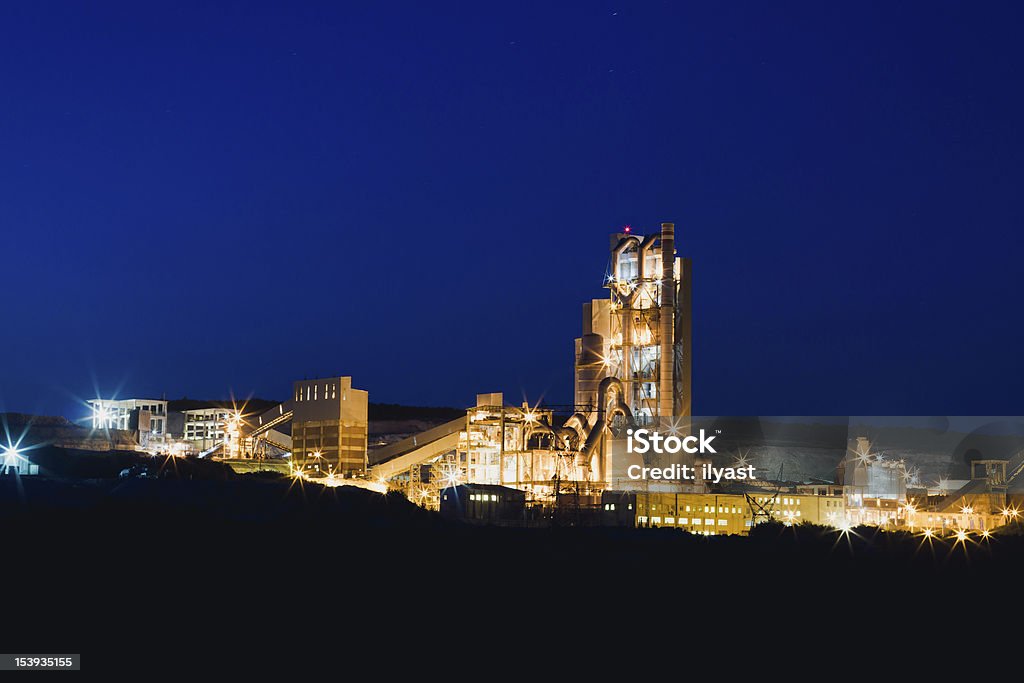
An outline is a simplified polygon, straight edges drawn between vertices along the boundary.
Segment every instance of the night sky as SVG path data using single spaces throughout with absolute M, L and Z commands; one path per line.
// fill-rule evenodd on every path
M 1024 64 L 1020 3 L 780 3 L 457 3 L 194 4 L 175 3 L 4 3 L 0 8 L 0 208 L 4 299 L 0 409 L 79 417 L 78 401 L 97 395 L 286 398 L 294 379 L 350 373 L 375 402 L 465 406 L 477 392 L 504 390 L 509 401 L 571 402 L 573 347 L 584 301 L 602 296 L 609 234 L 627 223 L 642 234 L 674 220 L 680 253 L 694 258 L 694 411 L 699 414 L 1022 414 L 1022 275 Z

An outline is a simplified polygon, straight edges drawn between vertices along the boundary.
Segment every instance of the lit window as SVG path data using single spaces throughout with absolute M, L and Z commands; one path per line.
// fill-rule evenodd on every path
M 633 504 L 631 503 L 629 504 L 628 505 L 628 510 L 632 510 L 633 508 Z
M 652 517 L 651 519 L 652 523 L 656 524 L 660 524 L 661 522 L 661 517 Z
M 713 519 L 709 519 L 705 518 L 703 523 L 707 526 L 714 526 L 715 522 L 715 520 Z
M 726 526 L 727 524 L 727 520 L 723 519 L 719 519 L 718 522 L 718 526 Z
M 692 523 L 693 525 L 697 526 L 701 525 L 701 519 L 697 518 L 693 518 Z
M 614 511 L 616 508 L 615 504 L 613 503 L 611 504 L 610 505 L 610 510 Z
M 638 522 L 642 524 L 647 522 L 647 517 L 645 516 L 638 516 L 637 518 Z
M 679 523 L 680 525 L 684 525 L 688 524 L 688 519 L 683 517 L 679 518 Z
M 665 523 L 668 524 L 674 524 L 675 522 L 675 518 L 673 517 L 665 517 Z
M 491 500 L 492 502 L 496 502 L 498 500 L 497 495 L 493 494 L 491 496 Z
M 691 511 L 691 509 L 690 505 L 686 505 L 685 508 L 686 511 L 689 512 Z

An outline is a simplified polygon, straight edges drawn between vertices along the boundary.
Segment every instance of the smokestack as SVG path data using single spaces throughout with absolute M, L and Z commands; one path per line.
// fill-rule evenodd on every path
M 660 322 L 660 381 L 658 401 L 660 418 L 672 417 L 674 406 L 674 348 L 675 292 L 674 263 L 675 264 L 674 223 L 661 223 L 662 278 Z

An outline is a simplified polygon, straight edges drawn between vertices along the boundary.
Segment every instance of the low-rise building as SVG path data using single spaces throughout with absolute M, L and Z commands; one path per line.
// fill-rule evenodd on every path
M 480 484 L 464 484 L 442 490 L 440 496 L 440 513 L 447 518 L 481 523 L 502 524 L 521 524 L 525 522 L 526 507 L 525 502 L 526 494 L 522 490 L 498 485 Z
M 134 432 L 139 449 L 153 453 L 164 451 L 173 443 L 173 438 L 169 431 L 168 401 L 162 399 L 131 398 L 133 399 L 93 399 L 89 401 L 91 408 L 90 422 L 93 430 L 117 430 Z
M 168 401 L 161 399 L 136 399 L 93 399 L 89 401 L 92 410 L 91 421 L 93 429 L 116 429 L 130 431 L 138 429 L 144 420 L 147 430 L 151 435 L 160 436 L 167 434 Z
M 672 527 L 703 535 L 747 534 L 755 523 L 768 520 L 778 521 L 788 525 L 806 523 L 834 526 L 845 523 L 845 508 L 843 495 L 805 495 L 793 493 L 755 492 L 749 494 L 693 493 L 643 493 L 627 494 L 607 492 L 603 500 L 604 513 L 613 513 L 616 520 L 631 513 L 637 527 Z

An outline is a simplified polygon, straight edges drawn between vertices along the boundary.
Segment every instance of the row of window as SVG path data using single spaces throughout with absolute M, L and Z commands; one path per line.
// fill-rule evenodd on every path
M 742 508 L 735 506 L 717 506 L 717 513 L 722 514 L 739 514 L 743 511 Z M 706 513 L 716 513 L 716 506 L 712 505 L 704 505 L 702 511 Z M 690 505 L 685 505 L 685 512 L 698 511 L 699 506 L 694 506 L 692 510 Z M 657 505 L 655 504 L 651 504 L 651 511 L 657 511 Z M 670 511 L 674 509 L 674 506 L 667 506 Z
M 295 399 L 297 402 L 314 400 L 320 400 L 319 384 L 313 385 L 306 385 L 304 389 L 300 386 L 295 393 Z M 323 399 L 335 399 L 337 395 L 337 389 L 336 384 L 328 384 L 324 383 Z
M 223 413 L 209 414 L 186 414 L 186 422 L 205 422 L 226 421 L 228 416 L 228 412 L 221 412 Z
M 485 502 L 497 502 L 499 497 L 495 494 L 470 494 L 470 500 L 474 501 Z
M 667 517 L 653 516 L 649 518 L 646 516 L 638 516 L 637 519 L 638 524 L 643 525 L 649 523 L 656 525 L 683 525 L 709 527 L 721 527 L 728 526 L 729 521 L 725 519 L 697 518 L 691 518 L 681 517 L 677 519 L 673 517 Z M 750 527 L 753 523 L 749 519 L 744 521 L 744 527 Z

